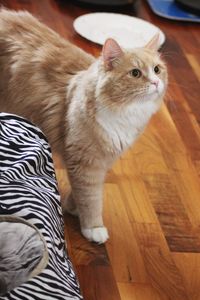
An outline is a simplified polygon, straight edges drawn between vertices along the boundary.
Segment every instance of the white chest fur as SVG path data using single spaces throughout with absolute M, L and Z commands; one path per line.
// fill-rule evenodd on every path
M 131 105 L 125 109 L 118 112 L 114 112 L 108 108 L 103 110 L 99 109 L 99 111 L 97 114 L 96 119 L 99 124 L 103 129 L 108 141 L 110 142 L 108 146 L 113 151 L 119 153 L 123 152 L 126 149 L 133 143 L 142 132 L 152 115 L 157 111 L 158 107 L 158 103 L 152 101 L 147 102 L 136 102 Z

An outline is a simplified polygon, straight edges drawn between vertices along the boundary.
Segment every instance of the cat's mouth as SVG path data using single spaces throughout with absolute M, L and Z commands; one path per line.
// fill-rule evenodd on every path
M 148 91 L 148 95 L 152 95 L 161 96 L 162 95 L 164 90 L 161 86 L 159 86 L 152 88 L 151 86 Z
M 138 96 L 138 100 L 143 102 L 143 101 L 147 102 L 146 101 L 150 102 L 148 101 L 155 101 L 160 98 L 163 94 L 164 91 L 162 90 L 164 89 L 158 88 L 155 89 L 150 91 L 148 91 L 139 97 Z

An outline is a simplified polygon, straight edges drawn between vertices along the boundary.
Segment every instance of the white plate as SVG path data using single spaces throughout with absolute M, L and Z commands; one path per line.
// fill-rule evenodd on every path
M 165 35 L 159 28 L 152 24 L 148 22 L 138 18 L 126 15 L 111 13 L 90 13 L 79 17 L 75 20 L 73 24 L 75 29 L 77 33 L 89 40 L 96 43 L 103 45 L 107 38 L 114 38 L 122 47 L 126 48 L 143 47 L 158 31 L 160 34 L 160 46 L 164 43 L 165 39 Z

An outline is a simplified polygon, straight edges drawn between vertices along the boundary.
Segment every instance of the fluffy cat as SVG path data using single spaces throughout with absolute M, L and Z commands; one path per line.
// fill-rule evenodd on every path
M 122 49 L 114 39 L 108 39 L 104 44 L 101 56 L 96 59 L 82 50 L 66 41 L 27 12 L 16 12 L 3 9 L 0 13 L 0 107 L 2 111 L 14 113 L 25 117 L 37 124 L 45 133 L 53 149 L 61 151 L 64 156 L 72 189 L 71 195 L 66 201 L 64 205 L 68 211 L 79 216 L 82 234 L 89 240 L 102 243 L 108 239 L 108 233 L 103 223 L 102 216 L 102 199 L 104 178 L 108 169 L 113 163 L 138 137 L 142 132 L 153 114 L 159 109 L 167 84 L 167 69 L 158 52 L 158 34 L 143 48 L 128 50 Z

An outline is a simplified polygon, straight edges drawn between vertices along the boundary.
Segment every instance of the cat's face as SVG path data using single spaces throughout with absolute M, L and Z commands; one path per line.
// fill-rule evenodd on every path
M 156 49 L 157 47 L 155 37 L 152 45 L 152 40 L 146 47 L 127 51 L 122 50 L 113 40 L 110 40 L 111 45 L 104 45 L 103 54 L 104 63 L 103 70 L 104 77 L 102 80 L 101 93 L 106 94 L 112 108 L 115 104 L 128 104 L 134 101 L 138 101 L 142 102 L 147 101 L 155 101 L 163 96 L 167 85 L 167 70 L 165 65 Z

